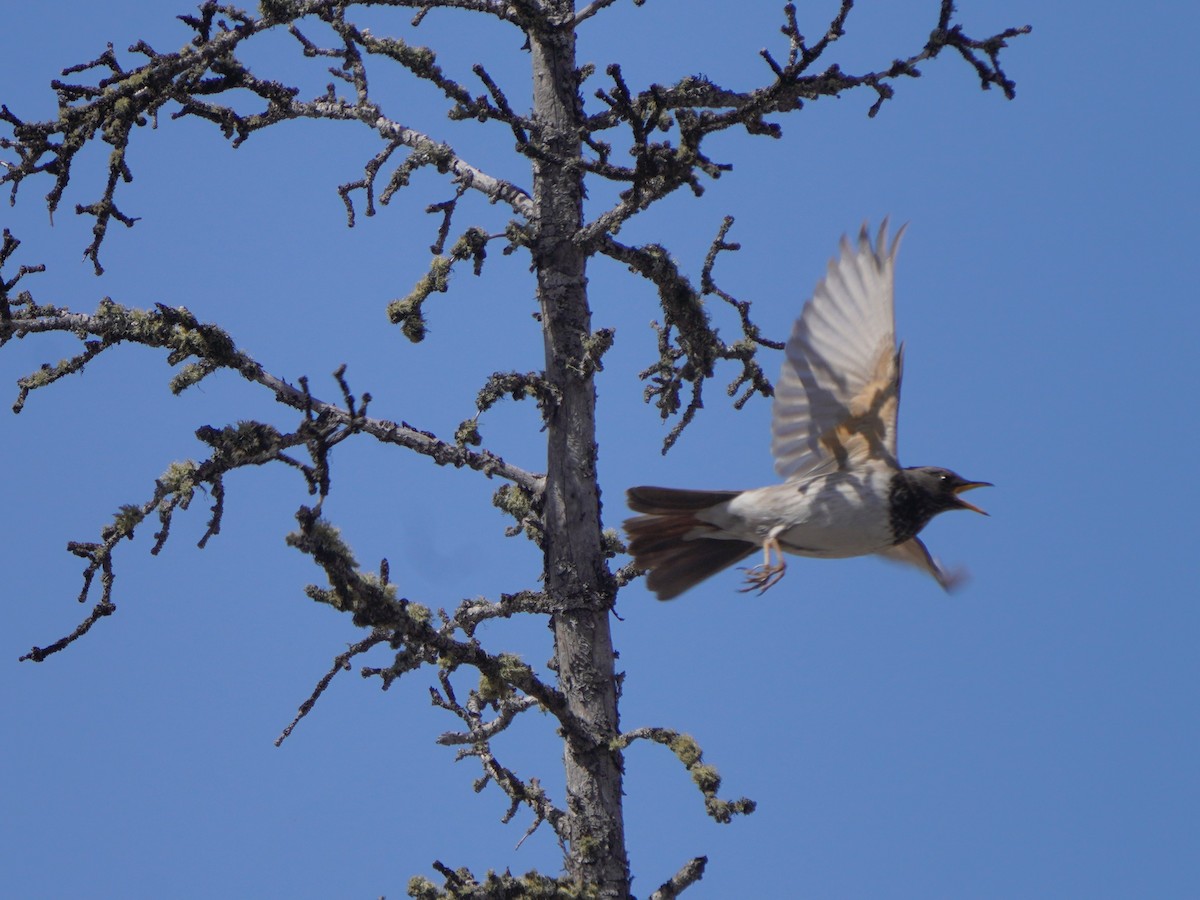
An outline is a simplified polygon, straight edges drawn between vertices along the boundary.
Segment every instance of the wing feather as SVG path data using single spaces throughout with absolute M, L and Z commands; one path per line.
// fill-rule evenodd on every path
M 924 543 L 916 536 L 907 541 L 880 551 L 878 555 L 891 560 L 915 566 L 926 572 L 936 579 L 945 591 L 951 592 L 958 588 L 968 578 L 962 569 L 947 570 L 931 554 Z
M 887 218 L 882 222 L 874 246 L 865 223 L 854 246 L 843 236 L 840 257 L 830 261 L 827 272 L 797 320 L 787 346 L 773 406 L 773 452 L 777 474 L 788 480 L 809 476 L 825 469 L 853 467 L 874 458 L 896 464 L 896 427 L 902 360 L 895 338 L 893 295 L 894 262 L 905 227 L 901 227 L 889 245 Z

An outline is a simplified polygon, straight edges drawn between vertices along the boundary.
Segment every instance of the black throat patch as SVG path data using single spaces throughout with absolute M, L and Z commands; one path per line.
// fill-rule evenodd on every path
M 889 487 L 889 521 L 894 544 L 900 544 L 916 536 L 941 508 L 933 497 L 919 485 L 910 480 L 904 471 L 898 471 L 892 477 Z

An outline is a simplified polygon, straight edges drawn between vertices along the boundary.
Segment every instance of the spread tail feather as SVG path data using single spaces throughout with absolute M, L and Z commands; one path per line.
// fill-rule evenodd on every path
M 695 490 L 642 486 L 626 490 L 627 503 L 633 511 L 653 515 L 665 515 L 702 510 L 736 497 L 742 491 L 727 491 Z
M 699 491 L 637 486 L 627 492 L 628 505 L 635 511 L 646 514 L 627 519 L 624 526 L 629 538 L 628 549 L 638 567 L 648 570 L 647 587 L 661 600 L 669 600 L 725 568 L 747 557 L 758 549 L 757 545 L 745 541 L 704 537 L 702 533 L 715 527 L 697 519 L 694 513 L 731 499 L 740 491 Z

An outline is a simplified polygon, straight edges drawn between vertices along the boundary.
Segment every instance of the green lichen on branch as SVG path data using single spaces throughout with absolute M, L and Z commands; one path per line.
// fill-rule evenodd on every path
M 230 468 L 251 464 L 261 464 L 275 458 L 287 445 L 281 432 L 270 424 L 249 420 L 240 422 L 236 425 L 219 428 L 203 426 L 196 430 L 196 436 L 212 448 L 214 461 Z
M 394 324 L 398 324 L 406 337 L 414 343 L 420 343 L 426 337 L 428 328 L 423 309 L 424 304 L 433 293 L 446 293 L 449 289 L 451 273 L 456 262 L 473 259 L 473 273 L 479 276 L 486 256 L 486 247 L 489 237 L 482 229 L 471 228 L 461 236 L 447 255 L 434 255 L 428 270 L 405 297 L 394 300 L 387 307 L 388 318 Z
M 519 485 L 513 484 L 504 484 L 493 494 L 493 505 L 514 518 L 517 524 L 506 528 L 505 535 L 511 537 L 523 533 L 538 546 L 542 546 L 545 538 L 544 523 L 541 514 L 539 498 Z
M 716 768 L 703 762 L 703 754 L 699 745 L 692 736 L 669 729 L 658 727 L 644 727 L 620 735 L 612 741 L 612 748 L 621 752 L 637 739 L 649 740 L 667 747 L 681 762 L 704 797 L 705 808 L 708 815 L 719 823 L 728 824 L 735 815 L 751 814 L 756 808 L 756 801 L 745 798 L 730 801 L 717 797 L 721 784 L 721 778 Z
M 492 703 L 512 696 L 511 684 L 518 680 L 532 676 L 532 670 L 521 658 L 518 654 L 500 653 L 497 657 L 499 668 L 495 674 L 480 672 L 477 694 L 481 700 Z
M 387 308 L 388 319 L 394 324 L 399 324 L 405 336 L 413 343 L 421 343 L 427 334 L 427 324 L 423 314 L 423 304 L 433 292 L 445 293 L 448 289 L 453 262 L 448 256 L 438 256 L 432 260 L 428 271 L 417 283 L 406 297 L 391 301 Z
M 399 600 L 395 586 L 385 582 L 376 574 L 362 572 L 348 544 L 342 539 L 340 530 L 323 518 L 317 509 L 302 506 L 296 516 L 302 528 L 285 538 L 287 544 L 312 557 L 330 579 L 330 589 L 309 585 L 305 592 L 314 601 L 328 604 L 339 611 L 352 613 L 354 624 L 360 627 L 395 627 L 397 620 L 404 620 L 420 627 L 427 627 L 432 617 L 430 609 L 419 604 Z
M 544 424 L 561 403 L 561 392 L 559 388 L 547 380 L 543 372 L 518 373 L 514 372 L 496 372 L 491 375 L 476 397 L 477 412 L 473 417 L 460 423 L 455 432 L 455 442 L 461 446 L 478 446 L 482 441 L 479 424 L 480 417 L 506 396 L 516 401 L 528 398 L 535 399 Z
M 628 551 L 619 531 L 613 528 L 608 528 L 603 530 L 601 537 L 602 549 L 606 558 L 610 559 Z
M 616 331 L 611 328 L 602 328 L 589 335 L 583 342 L 583 352 L 581 364 L 579 368 L 580 373 L 586 376 L 603 371 L 603 356 L 614 346 Z
M 490 870 L 481 882 L 466 868 L 451 869 L 436 860 L 433 865 L 443 877 L 444 885 L 440 888 L 424 876 L 414 876 L 408 883 L 408 895 L 415 900 L 596 900 L 601 896 L 597 885 L 582 884 L 571 878 L 553 878 L 531 871 L 522 876 L 513 876 L 510 871 L 498 874 Z
M 519 373 L 515 372 L 497 372 L 492 374 L 478 394 L 476 400 L 477 409 L 481 413 L 485 412 L 506 396 L 516 401 L 528 398 L 535 399 L 544 420 L 556 409 L 561 400 L 561 393 L 558 387 L 547 380 L 542 372 Z
M 22 410 L 31 392 L 54 383 L 67 375 L 79 373 L 99 354 L 124 342 L 170 350 L 166 361 L 173 367 L 195 357 L 197 361 L 186 366 L 172 378 L 169 389 L 178 394 L 220 368 L 231 368 L 252 379 L 261 374 L 261 367 L 239 351 L 227 332 L 215 325 L 200 322 L 184 307 L 172 308 L 159 303 L 151 310 L 122 306 L 106 296 L 91 316 L 72 313 L 52 306 L 38 306 L 26 294 L 21 303 L 11 306 L 7 329 L 19 335 L 55 330 L 72 331 L 81 336 L 82 352 L 53 364 L 45 364 L 38 370 L 18 380 L 19 394 L 14 406 L 14 413 Z M 82 334 L 92 334 L 94 338 L 83 338 Z

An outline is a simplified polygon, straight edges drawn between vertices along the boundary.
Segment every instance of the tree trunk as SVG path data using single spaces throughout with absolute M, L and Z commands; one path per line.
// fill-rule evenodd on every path
M 533 252 L 545 345 L 546 379 L 559 390 L 559 402 L 549 417 L 547 478 L 544 498 L 546 589 L 558 608 L 553 620 L 559 684 L 581 728 L 566 736 L 565 751 L 569 847 L 568 872 L 579 880 L 599 886 L 604 897 L 628 898 L 629 878 L 622 816 L 622 757 L 610 744 L 618 732 L 617 696 L 609 616 L 615 593 L 601 546 L 600 505 L 596 477 L 595 389 L 591 367 L 585 363 L 585 342 L 592 332 L 586 287 L 586 254 L 571 240 L 582 223 L 583 188 L 580 170 L 563 163 L 579 158 L 582 108 L 578 92 L 573 29 L 531 35 L 535 115 L 548 156 L 534 162 L 534 221 Z M 570 15 L 574 4 L 568 0 L 559 4 L 563 18 Z

